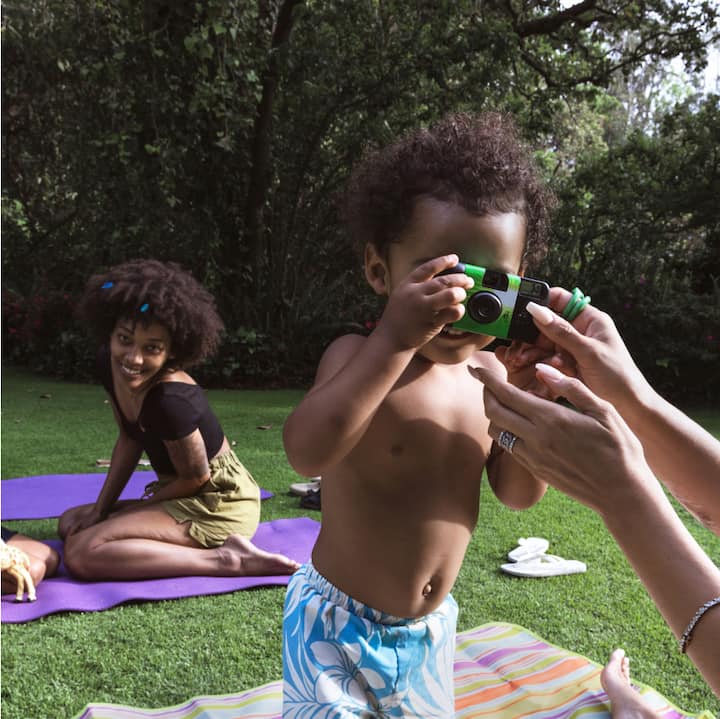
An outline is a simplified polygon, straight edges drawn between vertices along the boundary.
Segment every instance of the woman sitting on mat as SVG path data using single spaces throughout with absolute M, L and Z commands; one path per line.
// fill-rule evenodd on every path
M 184 371 L 215 352 L 222 326 L 212 297 L 192 276 L 173 263 L 137 259 L 90 278 L 78 312 L 103 343 L 97 355 L 98 376 L 108 393 L 119 431 L 107 477 L 95 503 L 69 509 L 60 517 L 58 532 L 65 541 L 65 564 L 72 574 L 82 579 L 129 579 L 195 575 L 231 576 L 292 574 L 299 565 L 282 555 L 266 553 L 250 543 L 260 519 L 260 488 L 235 455 L 200 386 Z M 142 499 L 117 501 L 145 450 L 159 480 L 148 485 Z
M 598 512 L 679 641 L 680 652 L 687 653 L 716 694 L 720 694 L 720 570 L 697 543 L 669 502 L 658 480 L 711 531 L 720 535 L 720 442 L 654 391 L 633 361 L 610 316 L 589 306 L 571 323 L 549 309 L 532 304 L 527 306 L 543 336 L 544 348 L 515 347 L 498 351 L 499 358 L 514 369 L 537 361 L 537 353 L 547 357 L 548 348 L 556 352 L 548 364 L 536 364 L 536 374 L 553 396 L 568 399 L 573 409 L 521 391 L 479 367 L 475 373 L 485 385 L 486 412 L 491 421 L 490 432 L 525 467 L 537 477 Z M 627 661 L 621 649 L 614 651 L 602 675 L 603 684 L 613 703 L 613 717 L 656 717 L 630 686 Z M 555 287 L 551 292 L 551 307 L 559 311 L 568 304 L 569 292 Z M 554 365 L 575 367 L 576 379 L 560 372 Z

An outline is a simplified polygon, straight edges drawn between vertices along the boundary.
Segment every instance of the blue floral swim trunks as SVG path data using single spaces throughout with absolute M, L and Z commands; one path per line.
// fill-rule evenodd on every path
M 305 564 L 293 575 L 289 583 L 285 603 L 283 630 L 283 719 L 331 719 L 409 717 L 448 719 L 454 716 L 453 666 L 457 612 L 456 601 L 449 595 L 436 611 L 420 618 L 398 618 L 370 608 L 348 596 L 321 576 L 311 564 Z

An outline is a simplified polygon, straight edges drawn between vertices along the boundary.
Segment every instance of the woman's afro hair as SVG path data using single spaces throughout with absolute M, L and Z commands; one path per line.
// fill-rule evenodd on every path
M 479 114 L 457 113 L 449 115 L 432 127 L 414 131 L 385 148 L 370 148 L 351 175 L 345 198 L 345 216 L 355 248 L 361 253 L 368 242 L 384 257 L 390 242 L 397 241 L 410 222 L 416 201 L 423 197 L 454 203 L 475 215 L 511 212 L 521 213 L 526 221 L 526 244 L 522 266 L 535 265 L 546 254 L 550 212 L 554 205 L 554 196 L 544 185 L 531 154 L 520 139 L 515 124 L 510 116 L 502 113 L 490 112 Z
M 216 353 L 223 325 L 216 308 L 213 296 L 176 263 L 145 259 L 138 259 L 114 266 L 106 272 L 91 276 L 77 310 L 78 317 L 87 323 L 100 342 L 107 342 L 118 319 L 125 319 L 147 325 L 156 322 L 164 326 L 170 334 L 172 366 L 183 369 L 197 364 Z

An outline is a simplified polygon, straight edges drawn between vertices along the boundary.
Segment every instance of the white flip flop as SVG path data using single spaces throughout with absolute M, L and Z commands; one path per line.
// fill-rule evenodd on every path
M 289 490 L 290 494 L 297 496 L 303 497 L 320 488 L 321 481 L 321 477 L 314 477 L 311 481 L 291 484 Z
M 502 564 L 500 568 L 504 572 L 515 576 L 526 577 L 546 577 L 575 574 L 586 572 L 587 568 L 586 564 L 578 560 L 570 560 L 554 555 L 543 554 L 543 555 L 524 561 Z
M 524 561 L 536 558 L 544 554 L 549 547 L 549 543 L 547 539 L 536 537 L 530 537 L 528 538 L 522 538 L 518 539 L 518 547 L 510 551 L 507 556 L 511 562 L 517 562 Z

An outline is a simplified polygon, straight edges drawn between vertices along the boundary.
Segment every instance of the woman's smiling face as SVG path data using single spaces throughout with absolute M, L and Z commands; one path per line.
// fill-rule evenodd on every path
M 146 326 L 141 322 L 125 319 L 118 319 L 111 336 L 110 349 L 111 353 L 113 376 L 127 385 L 129 389 L 136 391 L 143 389 L 165 366 L 170 357 L 171 338 L 167 328 L 157 323 L 152 323 Z

